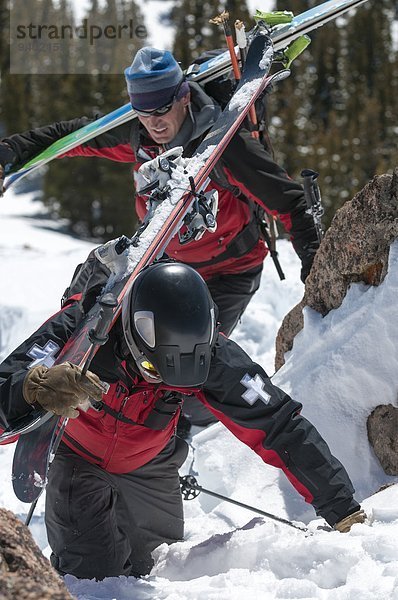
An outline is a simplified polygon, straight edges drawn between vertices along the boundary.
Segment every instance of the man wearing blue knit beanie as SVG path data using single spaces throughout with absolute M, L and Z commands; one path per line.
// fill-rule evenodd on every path
M 136 109 L 141 110 L 152 110 L 155 99 L 158 106 L 162 106 L 172 102 L 175 96 L 175 91 L 184 78 L 182 69 L 169 51 L 164 51 L 149 47 L 146 47 L 139 50 L 136 55 L 132 64 L 124 71 L 127 84 L 127 88 L 132 106 Z M 179 94 L 179 98 L 188 93 L 189 87 L 185 81 L 184 93 Z
M 165 250 L 170 257 L 193 266 L 204 277 L 219 311 L 220 330 L 226 335 L 230 335 L 259 286 L 264 259 L 269 252 L 263 240 L 260 224 L 264 212 L 277 214 L 290 235 L 294 248 L 302 263 L 301 278 L 303 282 L 309 272 L 318 244 L 317 234 L 312 217 L 308 214 L 302 186 L 290 178 L 282 167 L 276 164 L 267 148 L 252 136 L 244 124 L 231 141 L 211 174 L 211 181 L 206 191 L 217 189 L 219 197 L 216 233 L 206 232 L 201 239 L 184 245 L 180 244 L 176 235 Z M 190 158 L 221 113 L 221 106 L 197 83 L 185 80 L 181 67 L 170 52 L 145 46 L 137 52 L 132 63 L 124 72 L 130 101 L 139 118 L 119 126 L 68 152 L 63 156 L 97 156 L 119 161 L 134 163 L 136 187 L 135 202 L 137 214 L 141 220 L 146 214 L 146 196 L 140 193 L 140 176 L 137 172 L 141 165 L 169 149 L 182 145 L 184 157 Z M 4 139 L 0 146 L 0 167 L 9 164 L 19 167 L 56 140 L 78 129 L 89 122 L 86 117 L 58 123 Z M 216 419 L 197 401 L 190 399 L 184 406 L 185 414 L 195 425 L 208 425 Z M 189 422 L 185 421 L 186 431 L 179 429 L 182 436 L 190 428 Z M 71 293 L 82 292 L 72 285 Z
M 155 142 L 160 143 L 166 143 L 172 140 L 177 134 L 185 119 L 187 107 L 189 103 L 189 85 L 184 79 L 183 71 L 170 52 L 149 47 L 145 47 L 138 51 L 131 66 L 124 71 L 130 100 L 139 117 L 144 118 L 143 123 Z M 163 117 L 162 122 L 156 121 L 156 117 Z M 162 110 L 153 110 L 160 107 Z M 164 118 L 168 113 L 169 117 Z

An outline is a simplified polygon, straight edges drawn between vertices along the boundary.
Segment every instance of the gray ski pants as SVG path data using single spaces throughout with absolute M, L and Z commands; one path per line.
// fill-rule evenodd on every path
M 46 499 L 45 519 L 49 544 L 52 550 L 51 563 L 62 574 L 71 574 L 79 578 L 100 579 L 107 577 L 125 575 L 138 576 L 148 574 L 153 566 L 151 551 L 164 542 L 171 543 L 183 539 L 183 512 L 178 470 L 185 460 L 187 453 L 187 443 L 174 437 L 160 454 L 144 466 L 125 474 L 113 474 L 85 461 L 62 443 L 50 468 Z

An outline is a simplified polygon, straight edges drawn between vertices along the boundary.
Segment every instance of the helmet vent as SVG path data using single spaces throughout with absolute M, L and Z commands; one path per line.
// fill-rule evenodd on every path
M 210 309 L 211 319 L 211 324 L 210 343 L 214 342 L 213 341 L 215 331 L 216 321 L 215 316 L 215 312 L 214 308 L 212 308 Z
M 155 333 L 154 316 L 153 312 L 149 311 L 138 311 L 134 313 L 134 325 L 137 332 L 147 346 L 151 348 L 155 348 Z
M 173 368 L 175 366 L 174 357 L 173 355 L 169 354 L 167 354 L 166 357 L 166 365 Z

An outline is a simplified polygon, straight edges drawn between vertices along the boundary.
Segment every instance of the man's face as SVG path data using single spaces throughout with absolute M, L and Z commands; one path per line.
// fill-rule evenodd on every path
M 176 136 L 180 129 L 185 119 L 188 105 L 190 101 L 190 94 L 187 95 L 175 102 L 169 112 L 163 115 L 150 115 L 146 116 L 138 115 L 138 119 L 144 126 L 153 140 L 159 144 L 163 144 L 171 142 Z

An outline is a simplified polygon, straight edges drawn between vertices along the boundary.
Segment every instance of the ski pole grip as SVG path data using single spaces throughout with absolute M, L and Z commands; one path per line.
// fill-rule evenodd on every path
M 320 197 L 318 185 L 316 180 L 320 174 L 311 169 L 304 169 L 301 173 L 303 180 L 304 193 L 308 208 L 313 208 L 315 202 L 319 201 Z
M 319 174 L 317 172 L 310 169 L 304 169 L 301 173 L 303 179 L 304 195 L 307 206 L 307 212 L 312 215 L 319 244 L 321 243 L 324 234 L 322 226 L 321 218 L 324 212 L 321 200 L 321 195 L 319 186 L 316 180 Z

